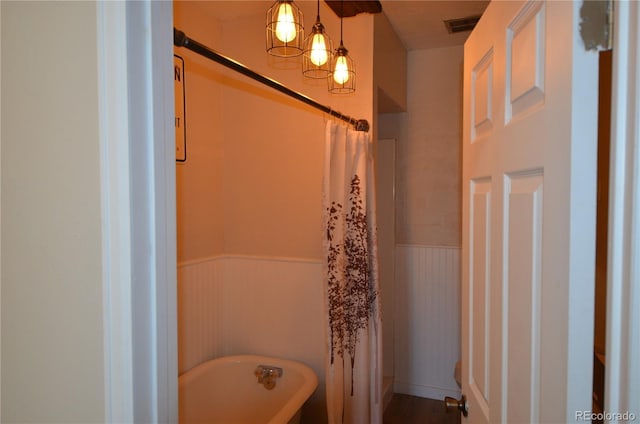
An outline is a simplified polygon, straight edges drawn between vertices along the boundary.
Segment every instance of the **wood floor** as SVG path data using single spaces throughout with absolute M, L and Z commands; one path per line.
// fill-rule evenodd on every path
M 460 414 L 446 413 L 443 401 L 395 393 L 385 411 L 383 418 L 383 424 L 460 424 Z

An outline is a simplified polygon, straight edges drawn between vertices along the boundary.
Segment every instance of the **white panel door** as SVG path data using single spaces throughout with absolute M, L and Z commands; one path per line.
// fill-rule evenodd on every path
M 463 142 L 462 363 L 463 392 L 468 398 L 469 423 L 543 423 L 576 421 L 578 412 L 591 410 L 595 233 L 598 53 L 586 51 L 580 38 L 580 2 L 559 1 L 541 2 L 492 2 L 465 45 Z

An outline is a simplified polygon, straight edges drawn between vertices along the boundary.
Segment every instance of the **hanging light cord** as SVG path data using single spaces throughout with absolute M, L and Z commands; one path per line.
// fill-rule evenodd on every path
M 343 26 L 344 8 L 344 0 L 341 0 L 341 5 L 340 28 L 341 42 L 340 40 L 341 47 L 343 44 Z

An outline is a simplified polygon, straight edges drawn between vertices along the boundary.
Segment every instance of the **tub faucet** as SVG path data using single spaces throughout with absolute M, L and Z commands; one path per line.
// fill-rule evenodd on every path
M 270 390 L 274 388 L 276 384 L 276 379 L 282 377 L 283 373 L 283 368 L 267 365 L 258 365 L 254 371 L 254 375 L 258 378 L 258 383 L 263 384 L 266 389 Z

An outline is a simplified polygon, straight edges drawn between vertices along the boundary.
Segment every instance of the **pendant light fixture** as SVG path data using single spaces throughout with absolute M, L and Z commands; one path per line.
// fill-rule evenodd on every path
M 310 33 L 304 41 L 303 50 L 303 56 L 302 71 L 304 76 L 311 78 L 327 78 L 332 72 L 330 59 L 333 52 L 333 48 L 331 40 L 324 30 L 324 26 L 320 20 L 320 1 L 317 0 L 317 19 Z
M 304 33 L 303 18 L 303 13 L 293 2 L 293 0 L 277 0 L 267 12 L 266 35 L 267 45 L 266 49 L 269 54 L 280 57 L 293 57 L 301 54 Z
M 343 0 L 341 1 L 340 32 L 340 45 L 336 50 L 333 56 L 331 65 L 332 73 L 328 80 L 328 87 L 330 92 L 338 94 L 347 94 L 355 91 L 355 81 L 356 77 L 355 70 L 355 64 L 353 60 L 348 54 L 348 50 L 344 47 L 343 40 L 343 14 L 344 16 Z

